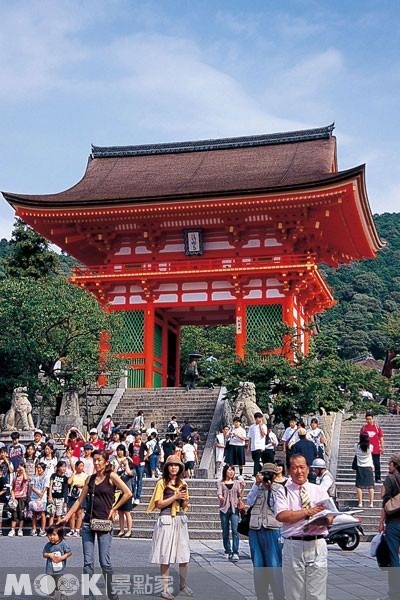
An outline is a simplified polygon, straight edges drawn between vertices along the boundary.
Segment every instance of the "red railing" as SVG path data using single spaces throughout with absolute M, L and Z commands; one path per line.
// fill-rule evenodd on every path
M 82 277 L 106 277 L 112 275 L 133 275 L 142 273 L 149 274 L 179 273 L 199 271 L 199 272 L 210 271 L 217 271 L 225 269 L 234 270 L 256 270 L 271 267 L 272 270 L 275 267 L 279 268 L 297 266 L 306 268 L 314 265 L 313 257 L 309 255 L 282 255 L 280 256 L 268 256 L 255 258 L 251 257 L 239 257 L 206 259 L 199 257 L 195 257 L 183 261 L 169 260 L 153 262 L 137 262 L 133 263 L 92 266 L 87 266 L 73 267 L 72 276 L 77 278 Z

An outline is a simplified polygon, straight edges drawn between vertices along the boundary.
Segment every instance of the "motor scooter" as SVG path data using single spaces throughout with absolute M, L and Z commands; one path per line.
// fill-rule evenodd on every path
M 328 528 L 328 535 L 326 539 L 327 544 L 337 544 L 343 551 L 351 551 L 356 549 L 360 542 L 360 535 L 365 535 L 361 523 L 361 518 L 354 515 L 363 511 L 361 510 L 350 510 L 338 514 L 334 519 L 332 524 Z

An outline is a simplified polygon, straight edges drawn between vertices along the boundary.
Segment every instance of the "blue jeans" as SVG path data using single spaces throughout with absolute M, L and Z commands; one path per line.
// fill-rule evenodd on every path
M 150 471 L 152 472 L 156 471 L 158 467 L 158 463 L 159 455 L 157 454 L 152 453 L 149 458 Z
M 391 520 L 386 520 L 386 530 L 385 537 L 390 553 L 390 562 L 391 566 L 388 570 L 388 595 L 391 599 L 396 600 L 400 599 L 400 563 L 399 559 L 400 537 L 400 519 L 396 518 Z
M 226 554 L 238 553 L 239 547 L 239 535 L 237 529 L 239 521 L 239 512 L 237 508 L 235 512 L 233 512 L 231 506 L 226 513 L 220 511 L 220 518 L 222 530 L 223 541 L 224 549 Z M 232 531 L 232 536 L 233 550 L 232 548 L 230 540 L 230 527 Z
M 140 499 L 142 494 L 142 487 L 143 475 L 145 467 L 141 465 L 134 465 L 135 473 L 136 471 L 136 476 L 133 482 L 132 483 L 132 490 L 134 499 Z
M 249 529 L 249 542 L 254 572 L 253 572 L 255 592 L 258 600 L 268 600 L 268 591 L 270 586 L 275 600 L 284 600 L 284 592 L 282 568 L 282 552 L 281 531 L 278 529 L 267 529 L 263 527 L 259 530 Z
M 106 582 L 107 596 L 111 599 L 115 598 L 115 596 L 112 592 L 112 576 L 113 572 L 110 553 L 111 549 L 112 536 L 111 532 L 93 532 L 90 527 L 90 523 L 83 523 L 82 530 L 81 530 L 83 550 L 84 562 L 83 572 L 91 577 L 94 573 L 94 549 L 96 534 L 97 538 L 99 557 L 99 562 Z M 88 598 L 94 598 L 90 591 Z

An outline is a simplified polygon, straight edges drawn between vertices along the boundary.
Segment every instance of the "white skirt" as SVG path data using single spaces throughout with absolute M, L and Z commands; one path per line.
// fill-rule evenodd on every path
M 155 526 L 152 538 L 152 544 L 150 554 L 150 562 L 158 564 L 177 564 L 188 563 L 190 559 L 190 547 L 187 523 L 189 522 L 186 513 L 178 513 L 176 517 L 169 515 L 160 515 Z

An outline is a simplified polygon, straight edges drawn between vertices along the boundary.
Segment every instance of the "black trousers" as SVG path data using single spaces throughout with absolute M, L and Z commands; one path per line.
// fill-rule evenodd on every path
M 265 449 L 262 453 L 262 462 L 263 464 L 268 463 L 274 463 L 275 457 L 275 451 L 271 449 Z
M 253 463 L 254 461 L 253 471 L 253 475 L 256 476 L 259 471 L 261 471 L 262 466 L 261 461 L 261 459 L 263 451 L 261 450 L 256 450 L 251 452 Z
M 375 478 L 375 482 L 377 482 L 381 480 L 381 473 L 380 458 L 380 454 L 372 454 L 372 457 L 374 466 Z

